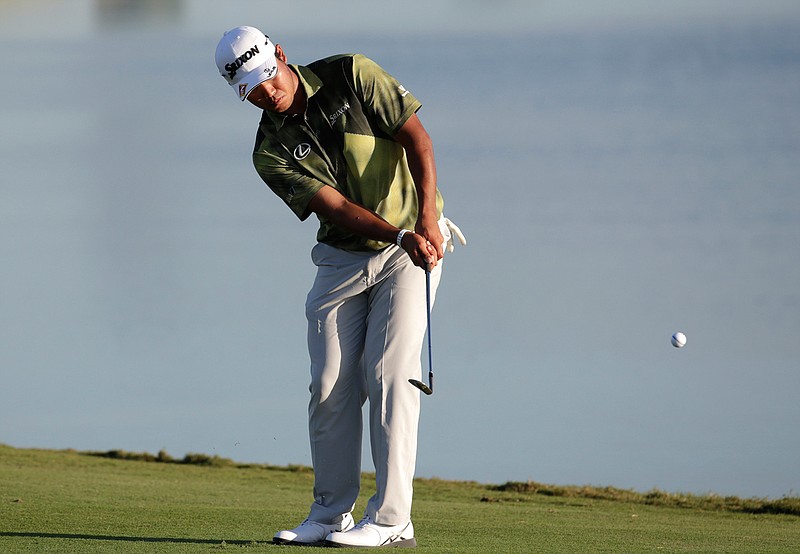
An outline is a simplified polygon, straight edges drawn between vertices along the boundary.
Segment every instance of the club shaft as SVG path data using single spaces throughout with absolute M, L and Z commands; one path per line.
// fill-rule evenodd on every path
M 432 355 L 431 332 L 431 273 L 429 268 L 426 268 L 426 305 L 427 327 L 427 345 L 428 349 L 429 387 L 433 390 L 433 376 Z

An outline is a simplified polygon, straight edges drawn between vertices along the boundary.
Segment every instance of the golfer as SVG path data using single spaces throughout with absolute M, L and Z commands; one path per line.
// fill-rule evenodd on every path
M 460 230 L 442 215 L 443 201 L 436 184 L 436 172 L 431 140 L 415 112 L 422 106 L 408 90 L 370 59 L 358 54 L 332 56 L 304 66 L 288 65 L 285 51 L 256 28 L 244 26 L 226 32 L 215 49 L 218 69 L 241 101 L 246 100 L 262 110 L 252 158 L 258 174 L 301 221 L 315 214 L 320 224 L 311 256 L 318 271 L 306 301 L 311 377 L 309 411 L 309 431 L 314 477 L 313 502 L 307 519 L 294 529 L 277 532 L 273 542 L 284 544 L 367 547 L 416 545 L 411 517 L 413 476 L 415 471 L 420 394 L 407 380 L 421 376 L 420 356 L 426 327 L 426 270 L 430 271 L 432 297 L 440 280 L 444 251 L 453 249 L 453 235 L 466 244 Z M 362 406 L 368 398 L 372 458 L 376 474 L 376 493 L 369 499 L 363 519 L 355 525 L 351 514 L 359 494 L 361 468 Z

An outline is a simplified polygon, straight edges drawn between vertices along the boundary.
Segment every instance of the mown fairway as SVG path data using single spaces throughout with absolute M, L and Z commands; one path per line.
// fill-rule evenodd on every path
M 14 449 L 0 444 L 0 552 L 207 552 L 223 550 L 307 552 L 303 549 L 275 546 L 270 543 L 274 531 L 297 524 L 308 513 L 312 475 L 308 469 L 241 466 L 222 460 L 207 459 L 147 461 L 116 459 L 73 452 Z M 650 505 L 646 495 L 623 494 L 614 500 L 589 498 L 599 491 L 533 491 L 512 487 L 499 491 L 480 484 L 421 479 L 416 486 L 414 520 L 420 552 L 439 552 L 796 552 L 800 551 L 800 518 L 796 514 L 797 499 L 784 501 L 787 513 L 752 514 L 738 512 L 730 498 L 725 509 L 700 508 L 709 500 L 695 498 L 684 507 Z M 357 520 L 372 489 L 369 476 L 365 476 L 362 496 L 355 513 Z

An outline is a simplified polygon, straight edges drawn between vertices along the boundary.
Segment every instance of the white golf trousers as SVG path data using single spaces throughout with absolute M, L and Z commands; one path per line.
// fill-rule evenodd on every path
M 312 461 L 315 473 L 314 498 L 309 519 L 327 524 L 353 509 L 359 494 L 361 468 L 362 406 L 368 397 L 371 450 L 376 473 L 376 492 L 367 505 L 366 514 L 380 524 L 395 525 L 410 521 L 421 392 L 407 381 L 411 378 L 421 379 L 421 351 L 426 329 L 425 271 L 413 265 L 407 254 L 399 247 L 391 246 L 380 252 L 349 252 L 319 243 L 312 249 L 312 259 L 318 269 L 314 284 L 307 297 L 308 343 L 311 365 L 309 428 Z M 441 262 L 431 273 L 432 301 L 441 276 Z

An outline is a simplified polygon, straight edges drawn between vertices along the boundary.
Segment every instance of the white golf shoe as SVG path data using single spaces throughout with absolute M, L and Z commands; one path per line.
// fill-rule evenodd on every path
M 306 519 L 297 527 L 291 530 L 285 530 L 277 532 L 273 539 L 273 543 L 277 544 L 310 546 L 315 545 L 323 545 L 327 536 L 333 532 L 342 532 L 353 528 L 354 522 L 351 513 L 343 514 L 337 521 L 330 524 L 325 524 Z
M 371 547 L 416 547 L 417 543 L 414 537 L 414 530 L 411 522 L 404 524 L 392 526 L 380 525 L 371 520 L 370 516 L 366 516 L 349 531 L 339 532 L 333 532 L 328 535 L 325 542 L 326 546 L 339 547 L 366 548 Z

